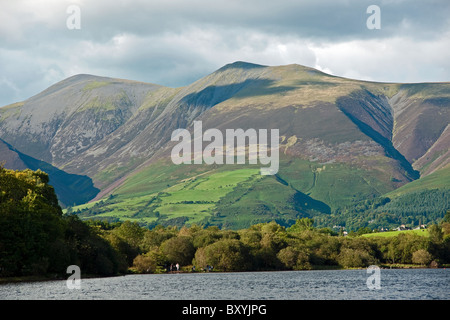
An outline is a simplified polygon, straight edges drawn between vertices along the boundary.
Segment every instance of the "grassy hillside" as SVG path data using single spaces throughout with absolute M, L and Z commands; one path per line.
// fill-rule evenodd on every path
M 450 165 L 446 165 L 448 166 L 420 179 L 407 184 L 386 194 L 386 196 L 391 197 L 398 197 L 402 195 L 410 193 L 424 190 L 439 189 L 450 188 Z
M 262 222 L 275 221 L 281 225 L 290 226 L 297 218 L 327 215 L 341 206 L 363 200 L 368 196 L 375 197 L 384 194 L 388 185 L 377 177 L 377 172 L 355 168 L 341 164 L 323 164 L 282 156 L 279 173 L 274 176 L 260 176 L 258 165 L 184 165 L 176 166 L 167 161 L 160 161 L 146 167 L 126 179 L 123 184 L 111 191 L 111 197 L 86 205 L 72 208 L 84 218 L 107 219 L 111 221 L 122 220 L 133 220 L 149 226 L 157 224 L 170 225 L 181 225 L 194 223 L 206 225 L 216 225 L 227 228 L 238 229 Z
M 340 225 L 352 230 L 368 226 L 372 228 L 388 227 L 393 228 L 401 224 L 415 225 L 440 220 L 448 207 L 449 191 L 441 190 L 438 186 L 447 186 L 445 175 L 431 175 L 412 183 L 404 186 L 404 192 L 393 195 L 388 191 L 394 190 L 393 181 L 381 180 L 377 170 L 367 170 L 338 163 L 324 164 L 299 159 L 282 155 L 279 174 L 272 176 L 260 176 L 258 165 L 184 165 L 176 166 L 167 161 L 160 161 L 144 168 L 126 179 L 120 186 L 113 190 L 111 196 L 87 205 L 72 208 L 85 219 L 105 219 L 111 221 L 132 220 L 151 227 L 157 224 L 182 226 L 186 224 L 217 225 L 224 228 L 241 229 L 261 222 L 274 221 L 285 226 L 293 224 L 296 219 L 304 217 L 315 218 L 317 226 L 326 227 Z

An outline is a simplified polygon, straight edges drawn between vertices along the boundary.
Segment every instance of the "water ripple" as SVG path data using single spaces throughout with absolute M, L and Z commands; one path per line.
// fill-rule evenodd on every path
M 414 269 L 398 270 L 382 269 L 380 275 L 381 289 L 368 289 L 366 282 L 368 276 L 365 270 L 301 271 L 277 272 L 215 273 L 145 275 L 130 275 L 118 277 L 90 279 L 82 279 L 81 289 L 68 289 L 65 281 L 55 281 L 28 283 L 0 284 L 0 299 L 4 300 L 23 299 L 76 300 L 87 299 L 156 300 L 160 299 L 193 300 L 197 299 L 204 300 L 220 299 L 225 300 L 262 300 L 266 299 L 275 300 L 312 300 L 316 299 L 325 300 L 349 300 L 422 299 L 426 300 L 439 299 L 446 300 L 450 299 L 449 289 L 450 279 L 450 271 L 446 269 Z

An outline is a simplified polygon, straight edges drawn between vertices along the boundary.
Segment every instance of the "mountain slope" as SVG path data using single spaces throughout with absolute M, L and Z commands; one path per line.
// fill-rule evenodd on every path
M 397 116 L 395 120 L 399 122 L 394 131 L 394 145 L 409 161 L 413 162 L 425 153 L 436 141 L 443 132 L 448 124 L 450 97 L 450 89 L 448 83 L 421 83 L 417 84 L 406 84 L 399 86 L 399 92 L 392 99 L 394 110 Z
M 23 102 L 14 104 L 0 109 L 0 136 L 21 151 L 58 166 L 62 166 L 82 152 L 113 132 L 131 117 L 136 111 L 147 93 L 161 87 L 138 82 L 85 75 L 77 75 L 62 81 Z
M 45 171 L 49 176 L 50 181 L 49 184 L 53 186 L 58 199 L 63 206 L 71 206 L 84 203 L 95 197 L 100 190 L 94 187 L 92 181 L 89 177 L 72 174 L 67 173 L 43 161 L 34 158 L 20 152 L 7 143 L 0 139 L 0 161 L 4 166 L 4 168 L 16 170 L 23 170 L 28 169 Z
M 444 189 L 450 189 L 449 183 L 450 179 L 450 164 L 420 179 L 414 181 L 405 185 L 386 194 L 386 196 L 393 198 L 407 194 L 411 193 L 425 190 Z M 450 203 L 448 205 L 450 208 Z
M 100 191 L 95 200 L 100 202 L 81 207 L 89 215 L 85 209 L 95 207 L 97 216 L 124 219 L 135 219 L 147 223 L 209 223 L 236 228 L 261 221 L 275 219 L 287 224 L 299 217 L 330 213 L 343 206 L 380 196 L 445 167 L 449 162 L 450 83 L 401 84 L 360 81 L 332 76 L 313 69 L 297 65 L 271 67 L 235 61 L 185 87 L 171 88 L 145 83 L 84 75 L 74 76 L 59 83 L 23 102 L 0 108 L 0 137 L 18 149 L 70 173 L 89 176 Z M 209 129 L 280 129 L 280 167 L 277 175 L 263 178 L 249 174 L 262 166 L 174 165 L 169 157 L 175 142 L 170 141 L 172 132 L 180 127 L 192 131 L 193 120 L 202 122 L 203 132 Z M 202 198 L 202 189 L 219 198 Z M 225 176 L 232 180 L 229 186 L 219 181 Z M 243 181 L 235 170 L 244 170 Z M 186 185 L 190 178 L 199 184 Z

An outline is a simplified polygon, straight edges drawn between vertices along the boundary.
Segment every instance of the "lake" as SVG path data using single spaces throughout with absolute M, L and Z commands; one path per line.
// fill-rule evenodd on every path
M 334 270 L 267 272 L 207 273 L 166 274 L 144 275 L 129 275 L 117 277 L 81 279 L 80 289 L 68 289 L 66 280 L 4 284 L 0 285 L 0 300 L 7 300 L 81 300 L 85 299 L 104 300 L 158 300 L 162 299 L 187 300 L 265 300 L 399 300 L 450 300 L 450 269 L 381 269 L 379 275 L 379 289 L 369 288 L 367 279 L 372 275 L 364 270 Z

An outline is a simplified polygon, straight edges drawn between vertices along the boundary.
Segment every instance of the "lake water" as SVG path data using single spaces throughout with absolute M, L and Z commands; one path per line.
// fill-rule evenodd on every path
M 427 300 L 450 300 L 450 269 L 380 269 L 380 289 L 370 289 L 366 283 L 371 274 L 364 270 L 300 271 L 270 272 L 216 273 L 140 275 L 129 275 L 118 277 L 81 279 L 80 289 L 69 289 L 65 280 L 27 283 L 0 284 L 0 300 L 22 300 L 26 299 L 65 300 L 99 299 L 104 300 L 118 299 L 125 300 L 157 300 L 161 299 L 190 300 L 261 300 L 265 299 L 274 300 L 312 300 L 316 299 L 325 300 L 393 300 L 397 299 L 406 300 L 414 299 Z

